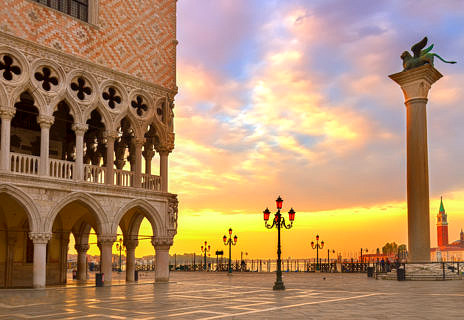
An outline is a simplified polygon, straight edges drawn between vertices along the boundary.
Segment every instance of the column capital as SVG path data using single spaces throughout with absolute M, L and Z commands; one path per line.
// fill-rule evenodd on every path
M 432 66 L 427 64 L 423 66 L 400 72 L 389 76 L 392 80 L 399 84 L 403 92 L 406 104 L 409 100 L 416 99 L 427 99 L 428 92 L 433 84 L 442 77 L 442 74 L 436 69 Z
M 151 241 L 153 246 L 155 247 L 155 250 L 169 250 L 173 243 L 173 238 L 171 237 L 153 237 Z
M 101 245 L 110 244 L 112 245 L 117 239 L 117 237 L 113 235 L 100 235 L 96 238 L 98 238 L 98 244 Z
M 14 116 L 16 112 L 16 109 L 14 108 L 0 108 L 0 118 L 6 120 L 11 120 Z
M 54 117 L 53 116 L 43 115 L 39 115 L 37 118 L 38 123 L 39 123 L 41 128 L 49 128 L 53 125 L 54 121 Z
M 90 246 L 87 244 L 77 244 L 76 243 L 75 248 L 78 253 L 85 253 L 89 250 Z
M 134 239 L 124 239 L 123 245 L 129 250 L 134 250 L 138 245 L 138 240 Z
M 52 234 L 50 233 L 39 233 L 31 232 L 29 233 L 29 237 L 33 242 L 35 244 L 47 244 L 50 239 L 52 238 Z
M 142 156 L 143 155 L 145 159 L 150 159 L 150 160 L 154 157 L 155 153 L 155 151 L 151 150 L 145 150 L 142 152 Z
M 118 132 L 114 131 L 107 131 L 109 130 L 105 131 L 104 132 L 103 134 L 104 138 L 108 139 L 112 139 L 114 140 L 118 138 L 119 136 Z
M 84 135 L 87 130 L 88 130 L 88 126 L 87 124 L 79 123 L 74 123 L 72 126 L 72 130 L 75 131 L 76 135 Z
M 142 148 L 142 147 L 145 143 L 145 138 L 135 138 L 134 137 L 133 142 L 136 148 Z

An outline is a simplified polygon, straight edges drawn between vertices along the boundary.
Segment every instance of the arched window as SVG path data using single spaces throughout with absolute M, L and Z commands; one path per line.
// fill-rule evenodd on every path
M 91 23 L 96 24 L 95 18 L 96 16 L 96 0 L 33 0 L 36 2 L 54 9 L 67 14 L 83 21 Z

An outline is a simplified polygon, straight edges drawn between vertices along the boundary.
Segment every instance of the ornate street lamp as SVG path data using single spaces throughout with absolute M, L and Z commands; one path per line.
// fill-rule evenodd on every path
M 275 226 L 278 232 L 277 257 L 277 262 L 276 281 L 273 287 L 273 290 L 285 290 L 284 284 L 282 280 L 281 261 L 281 250 L 280 229 L 283 227 L 289 230 L 293 226 L 293 222 L 295 217 L 295 212 L 292 207 L 289 212 L 288 211 L 290 224 L 287 225 L 284 218 L 281 215 L 280 210 L 282 209 L 282 205 L 283 201 L 279 195 L 276 201 L 277 212 L 275 214 L 272 225 L 268 224 L 268 221 L 271 213 L 267 207 L 264 211 L 263 210 L 265 225 L 266 228 L 271 229 Z
M 324 246 L 324 241 L 321 241 L 321 243 L 319 243 L 319 235 L 316 235 L 316 243 L 315 245 L 313 240 L 311 243 L 311 246 L 314 250 L 315 248 L 317 253 L 316 264 L 316 270 L 319 270 L 319 263 L 318 250 L 323 248 Z
M 210 249 L 210 245 L 207 245 L 207 241 L 205 241 L 204 244 L 204 246 L 201 246 L 201 252 L 204 253 L 204 270 L 208 269 L 207 268 L 207 264 L 206 266 L 207 260 L 207 253 L 209 253 L 211 248 Z
M 229 233 L 229 238 L 228 240 L 225 234 L 223 237 L 223 239 L 224 245 L 229 246 L 229 258 L 228 269 L 228 273 L 230 274 L 232 273 L 231 258 L 231 247 L 232 245 L 236 245 L 238 239 L 236 235 L 235 234 L 232 241 L 232 230 L 230 227 L 228 231 Z
M 122 250 L 124 247 L 123 243 L 123 239 L 121 237 L 118 239 L 118 243 L 116 243 L 116 249 L 119 250 L 119 268 L 118 272 L 122 272 Z

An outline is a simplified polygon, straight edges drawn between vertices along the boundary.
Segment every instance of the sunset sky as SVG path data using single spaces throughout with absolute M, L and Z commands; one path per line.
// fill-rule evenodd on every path
M 297 211 L 294 228 L 283 231 L 283 257 L 305 258 L 316 256 L 309 244 L 318 233 L 328 248 L 348 255 L 357 253 L 361 247 L 373 250 L 388 242 L 407 243 L 406 179 L 405 174 L 405 109 L 400 88 L 386 76 L 402 70 L 400 54 L 426 35 L 435 46 L 434 51 L 446 59 L 459 61 L 455 66 L 436 62 L 436 67 L 445 76 L 433 86 L 429 96 L 428 112 L 431 236 L 432 247 L 436 244 L 436 218 L 441 194 L 448 214 L 450 240 L 456 240 L 464 223 L 464 89 L 464 1 L 454 0 L 429 2 L 401 0 L 382 1 L 352 0 L 182 0 L 178 2 L 178 93 L 175 110 L 176 148 L 170 157 L 170 191 L 179 195 L 179 229 L 170 253 L 198 253 L 205 239 L 212 245 L 212 250 L 225 249 L 221 238 L 231 226 L 239 239 L 233 250 L 235 258 L 243 251 L 251 258 L 275 257 L 277 231 L 264 228 L 262 212 L 267 206 L 274 212 L 276 196 L 282 195 L 285 213 L 292 207 Z M 152 253 L 153 249 L 146 240 L 137 251 L 138 256 Z M 150 232 L 146 224 L 140 233 Z

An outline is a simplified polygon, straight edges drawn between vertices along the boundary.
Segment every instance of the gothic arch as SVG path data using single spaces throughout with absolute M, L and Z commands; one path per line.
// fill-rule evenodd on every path
M 150 222 L 152 226 L 153 231 L 153 235 L 158 237 L 163 235 L 163 220 L 159 213 L 157 209 L 152 206 L 151 204 L 144 200 L 140 199 L 136 199 L 128 203 L 120 209 L 114 218 L 111 230 L 112 235 L 117 233 L 117 229 L 124 215 L 130 210 L 136 208 L 143 210 L 144 215 Z M 133 218 L 130 224 L 130 228 L 129 235 L 133 228 Z
M 86 122 L 82 122 L 82 114 L 79 107 L 75 101 L 71 98 L 67 92 L 63 95 L 60 95 L 54 98 L 50 104 L 49 110 L 47 110 L 47 115 L 48 115 L 52 116 L 54 112 L 58 109 L 58 106 L 60 102 L 65 102 L 69 108 L 69 111 L 74 120 L 74 123 L 84 123 Z
M 105 126 L 105 130 L 107 131 L 111 129 L 113 127 L 112 118 L 110 114 L 106 108 L 99 102 L 97 102 L 84 110 L 82 117 L 82 123 L 86 123 L 91 117 L 91 113 L 95 110 L 97 110 L 100 115 L 102 119 L 102 121 Z
M 142 129 L 137 120 L 133 114 L 127 110 L 126 111 L 118 115 L 113 123 L 113 130 L 116 131 L 120 126 L 122 120 L 126 117 L 129 121 L 134 132 L 136 138 L 140 138 L 144 136 L 144 132 L 142 132 Z
M 107 234 L 107 226 L 109 225 L 109 221 L 105 211 L 96 199 L 90 195 L 82 192 L 74 192 L 69 195 L 60 201 L 50 212 L 45 220 L 44 229 L 47 232 L 51 232 L 53 225 L 55 219 L 58 214 L 64 207 L 73 202 L 80 202 L 85 206 L 95 215 L 97 223 L 97 233 L 102 234 Z
M 22 93 L 27 92 L 33 97 L 34 101 L 34 105 L 37 109 L 39 113 L 39 115 L 48 115 L 47 111 L 47 106 L 46 102 L 44 98 L 32 84 L 29 80 L 25 85 L 17 87 L 12 93 L 9 105 L 11 108 L 15 108 L 15 104 L 20 100 L 20 97 Z
M 30 232 L 42 232 L 40 214 L 32 199 L 25 193 L 21 190 L 15 187 L 8 185 L 2 184 L 0 187 L 0 193 L 5 193 L 13 198 L 22 206 L 26 213 L 28 217 L 30 229 Z
M 7 94 L 4 88 L 3 84 L 0 83 L 0 108 L 6 108 L 8 105 L 8 99 Z

